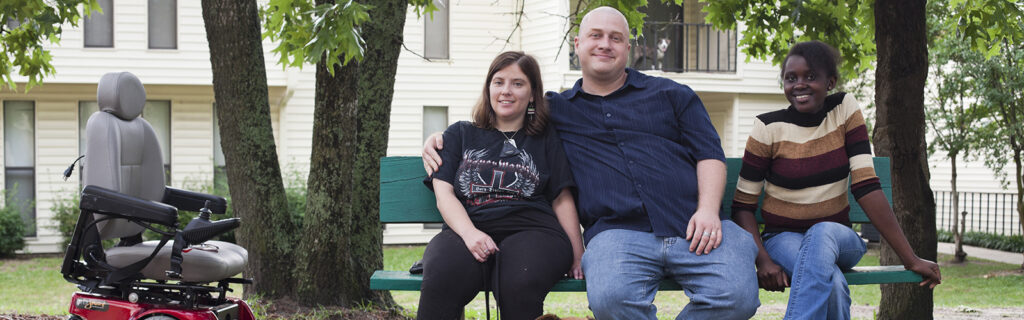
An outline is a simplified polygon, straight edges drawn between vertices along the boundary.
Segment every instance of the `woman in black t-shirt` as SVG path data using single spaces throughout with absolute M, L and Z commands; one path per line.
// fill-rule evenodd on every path
M 575 186 L 560 140 L 554 130 L 547 125 L 548 109 L 544 99 L 539 67 L 535 59 L 521 52 L 504 52 L 496 57 L 489 68 L 481 100 L 473 109 L 473 122 L 462 121 L 452 125 L 444 132 L 441 167 L 424 182 L 434 190 L 438 208 L 446 222 L 443 230 L 429 242 L 424 255 L 424 272 L 417 318 L 422 319 L 458 319 L 464 307 L 481 289 L 494 291 L 501 315 L 508 319 L 534 319 L 542 314 L 544 298 L 552 286 L 566 273 L 579 280 L 583 277 L 580 263 L 583 247 L 575 204 L 570 189 Z

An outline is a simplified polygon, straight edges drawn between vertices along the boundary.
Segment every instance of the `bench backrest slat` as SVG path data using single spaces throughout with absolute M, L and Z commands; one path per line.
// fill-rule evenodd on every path
M 423 185 L 423 180 L 425 176 L 421 157 L 403 157 L 385 157 L 381 159 L 380 181 L 380 220 L 384 223 L 438 223 L 443 221 L 437 209 L 433 193 Z M 738 158 L 728 158 L 726 162 L 728 170 L 721 216 L 726 219 L 731 216 L 731 205 L 742 160 Z M 892 183 L 889 158 L 883 157 L 874 157 L 875 170 L 880 179 L 882 189 L 891 205 L 892 193 Z M 850 194 L 850 201 L 851 206 L 850 217 L 852 223 L 866 223 L 870 221 Z M 756 218 L 761 221 L 759 211 Z

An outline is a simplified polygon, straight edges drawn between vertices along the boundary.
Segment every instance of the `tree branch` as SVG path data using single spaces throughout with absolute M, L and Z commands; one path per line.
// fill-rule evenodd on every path
M 414 51 L 407 47 L 404 41 L 403 40 L 402 45 L 403 49 L 408 52 L 429 62 L 433 62 L 434 61 Z

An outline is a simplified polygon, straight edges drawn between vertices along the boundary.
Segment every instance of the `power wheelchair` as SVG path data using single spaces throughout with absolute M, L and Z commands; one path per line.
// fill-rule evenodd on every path
M 104 74 L 98 85 L 96 98 L 101 109 L 89 118 L 86 129 L 87 141 L 82 167 L 83 188 L 80 200 L 80 214 L 61 267 L 61 272 L 67 281 L 77 284 L 81 291 L 73 293 L 68 320 L 255 320 L 252 309 L 242 300 L 225 296 L 231 283 L 252 283 L 249 279 L 231 278 L 241 273 L 247 261 L 247 250 L 237 245 L 212 239 L 239 226 L 239 218 L 210 221 L 210 214 L 223 214 L 228 206 L 223 197 L 166 187 L 164 179 L 163 155 L 155 132 L 147 121 L 140 117 L 146 100 L 145 89 L 137 77 L 129 72 Z M 177 219 L 178 210 L 200 212 L 199 216 L 179 230 Z M 147 229 L 159 234 L 160 240 L 142 241 L 142 232 Z M 104 248 L 103 240 L 119 239 L 114 247 Z

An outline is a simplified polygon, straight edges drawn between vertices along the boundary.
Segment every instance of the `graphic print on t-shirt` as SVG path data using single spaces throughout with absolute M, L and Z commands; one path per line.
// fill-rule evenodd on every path
M 533 195 L 539 182 L 539 173 L 533 160 L 529 153 L 522 151 L 516 157 L 504 158 L 497 161 L 489 160 L 487 150 L 470 149 L 465 151 L 460 166 L 457 171 L 457 182 L 460 193 L 465 197 L 468 206 L 477 206 L 496 202 L 512 200 L 522 200 Z

